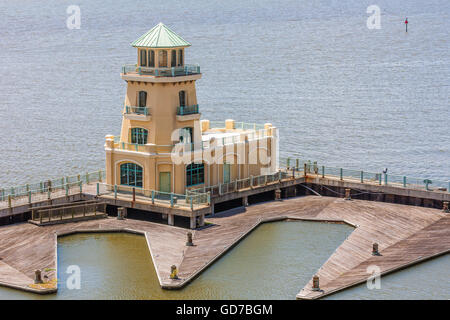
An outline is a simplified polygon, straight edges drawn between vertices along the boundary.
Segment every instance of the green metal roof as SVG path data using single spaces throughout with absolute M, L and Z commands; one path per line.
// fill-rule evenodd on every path
M 134 47 L 164 48 L 179 47 L 191 46 L 191 44 L 178 35 L 162 23 L 160 23 L 154 27 L 146 33 L 132 43 L 133 48 Z

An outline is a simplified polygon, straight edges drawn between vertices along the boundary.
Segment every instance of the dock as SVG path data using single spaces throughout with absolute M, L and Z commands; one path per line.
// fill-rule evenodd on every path
M 363 200 L 345 200 L 341 198 L 318 196 L 300 196 L 270 201 L 226 211 L 207 217 L 205 226 L 192 231 L 194 246 L 186 246 L 187 229 L 152 222 L 128 219 L 121 220 L 111 217 L 103 219 L 45 226 L 38 226 L 27 223 L 21 223 L 0 227 L 0 284 L 30 291 L 40 291 L 30 287 L 37 269 L 57 270 L 56 246 L 58 237 L 79 232 L 130 232 L 145 235 L 161 287 L 167 289 L 180 289 L 193 280 L 259 225 L 263 223 L 284 220 L 301 220 L 322 222 L 345 223 L 356 228 L 342 244 L 336 244 L 337 249 L 316 273 L 320 280 L 320 291 L 312 291 L 312 279 L 303 289 L 299 288 L 298 299 L 316 299 L 366 281 L 369 276 L 366 266 L 375 265 L 379 267 L 382 275 L 449 252 L 450 248 L 450 214 L 438 209 Z M 179 279 L 170 279 L 171 265 L 177 266 Z M 379 256 L 372 256 L 372 247 L 375 242 L 379 245 Z M 48 276 L 50 280 L 56 278 L 56 271 L 49 271 Z

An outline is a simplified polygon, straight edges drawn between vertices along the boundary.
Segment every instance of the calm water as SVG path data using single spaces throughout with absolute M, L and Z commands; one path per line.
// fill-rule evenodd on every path
M 70 299 L 230 299 L 234 298 L 245 299 L 294 299 L 297 293 L 353 229 L 345 225 L 305 222 L 281 222 L 262 225 L 184 289 L 180 291 L 161 290 L 144 237 L 135 235 L 121 234 L 92 234 L 78 235 L 61 238 L 58 245 L 59 273 L 60 280 L 58 294 L 43 298 Z M 70 290 L 66 288 L 67 275 L 65 271 L 69 265 L 79 265 L 81 270 L 81 290 Z M 11 298 L 42 298 L 42 297 L 7 289 L 0 288 L 0 299 Z
M 269 121 L 281 128 L 281 155 L 294 154 L 304 159 L 317 160 L 326 164 L 375 171 L 388 167 L 390 172 L 434 179 L 450 179 L 449 81 L 450 77 L 449 37 L 450 23 L 450 2 L 446 0 L 375 1 L 381 9 L 381 30 L 370 30 L 366 27 L 368 0 L 304 1 L 297 0 L 275 1 L 264 0 L 194 1 L 182 5 L 176 0 L 138 2 L 130 0 L 76 1 L 81 10 L 81 30 L 71 30 L 66 27 L 67 9 L 72 1 L 40 0 L 4 1 L 0 2 L 0 138 L 0 187 L 99 169 L 104 166 L 104 136 L 120 132 L 125 86 L 119 75 L 122 64 L 135 62 L 136 54 L 130 43 L 161 20 L 192 43 L 186 54 L 186 62 L 201 64 L 203 77 L 197 84 L 198 101 L 204 118 L 220 120 L 230 118 L 240 121 L 263 123 Z M 403 22 L 406 15 L 410 19 L 409 32 L 405 34 Z
M 345 238 L 354 230 L 345 225 L 305 222 L 278 222 L 262 225 L 243 241 L 185 288 L 179 291 L 167 291 L 160 288 L 145 239 L 141 236 L 125 234 L 92 234 L 78 235 L 61 238 L 58 245 L 60 289 L 56 295 L 46 296 L 38 296 L 0 287 L 0 299 L 237 299 L 294 299 L 298 292 Z M 381 290 L 369 290 L 363 285 L 338 293 L 326 299 L 450 299 L 448 278 L 450 280 L 450 254 L 446 256 L 412 267 L 408 271 L 395 273 L 381 278 Z M 69 265 L 79 265 L 81 270 L 81 290 L 68 290 L 65 284 L 68 276 L 65 271 Z
M 366 8 L 374 2 L 351 0 L 331 1 L 267 0 L 193 1 L 182 5 L 176 0 L 141 2 L 128 0 L 76 1 L 81 9 L 81 30 L 70 30 L 66 28 L 67 8 L 72 1 L 40 0 L 0 1 L 0 138 L 0 186 L 8 186 L 98 169 L 104 166 L 104 135 L 119 133 L 125 86 L 119 75 L 121 64 L 135 62 L 136 54 L 130 43 L 161 20 L 193 44 L 186 54 L 186 62 L 201 64 L 203 77 L 197 84 L 197 95 L 203 117 L 215 120 L 233 118 L 239 121 L 263 123 L 269 121 L 280 128 L 282 156 L 293 155 L 341 167 L 376 171 L 388 166 L 389 172 L 434 179 L 450 179 L 449 81 L 450 77 L 449 37 L 450 23 L 450 2 L 445 0 L 376 1 L 381 10 L 381 30 L 368 30 Z M 439 258 L 435 266 L 440 271 L 449 269 L 448 258 Z M 427 287 L 433 287 L 440 278 L 430 273 Z M 404 32 L 403 21 L 406 15 L 410 21 L 408 33 Z M 395 287 L 391 291 L 406 298 L 406 292 Z M 414 277 L 409 268 L 404 277 Z

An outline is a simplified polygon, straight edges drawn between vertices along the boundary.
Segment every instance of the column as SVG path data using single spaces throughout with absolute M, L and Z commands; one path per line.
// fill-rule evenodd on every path
M 174 215 L 172 214 L 168 214 L 168 225 L 173 226 L 174 224 Z
M 196 227 L 196 218 L 195 216 L 191 216 L 190 219 L 190 229 L 195 229 Z
M 205 225 L 205 215 L 203 214 L 199 216 L 199 226 L 202 227 Z

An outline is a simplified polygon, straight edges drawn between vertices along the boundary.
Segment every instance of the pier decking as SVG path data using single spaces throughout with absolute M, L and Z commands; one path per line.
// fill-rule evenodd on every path
M 194 247 L 185 246 L 187 229 L 144 221 L 130 220 L 119 220 L 111 218 L 40 227 L 24 223 L 0 227 L 0 283 L 25 289 L 30 289 L 27 283 L 31 283 L 36 269 L 56 269 L 56 234 L 60 235 L 80 231 L 127 231 L 145 234 L 161 286 L 168 289 L 180 288 L 188 283 L 261 223 L 285 219 L 291 219 L 347 223 L 356 227 L 350 236 L 341 244 L 336 244 L 337 249 L 316 273 L 319 277 L 322 291 L 311 291 L 311 281 L 298 293 L 297 298 L 304 299 L 315 299 L 367 280 L 370 275 L 367 271 L 367 266 L 374 265 L 379 267 L 382 274 L 393 271 L 437 255 L 450 252 L 450 214 L 436 209 L 360 200 L 347 201 L 340 198 L 306 196 L 261 203 L 247 207 L 245 211 L 238 209 L 217 214 L 207 218 L 208 225 L 193 232 Z M 173 263 L 179 268 L 179 280 L 169 280 L 170 268 Z M 379 243 L 380 256 L 372 256 L 372 245 L 375 242 Z M 55 276 L 55 271 L 49 271 L 50 279 Z

